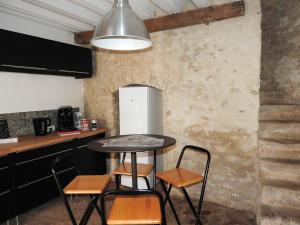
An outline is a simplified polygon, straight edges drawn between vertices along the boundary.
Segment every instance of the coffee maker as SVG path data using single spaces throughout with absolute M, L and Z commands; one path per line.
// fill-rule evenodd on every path
M 35 118 L 32 120 L 34 129 L 34 132 L 36 136 L 43 136 L 49 133 L 50 132 L 46 129 L 51 125 L 51 121 L 50 118 L 46 117 L 48 118 Z
M 58 109 L 57 120 L 57 130 L 60 131 L 71 131 L 76 130 L 75 125 L 74 127 L 73 112 L 73 108 L 70 106 L 63 106 Z
M 9 137 L 9 134 L 8 123 L 6 119 L 0 119 L 0 139 L 4 139 Z

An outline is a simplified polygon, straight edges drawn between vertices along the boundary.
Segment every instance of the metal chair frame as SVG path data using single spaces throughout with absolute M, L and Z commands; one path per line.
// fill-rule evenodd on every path
M 197 209 L 194 206 L 185 188 L 181 187 L 180 189 L 183 193 L 188 203 L 188 204 L 192 211 L 194 215 L 196 220 L 195 225 L 199 225 L 198 224 L 202 225 L 202 223 L 200 219 L 200 215 L 203 203 L 208 174 L 210 164 L 211 156 L 210 152 L 206 149 L 201 147 L 189 145 L 188 145 L 184 147 L 183 148 L 177 162 L 176 168 L 179 168 L 186 149 L 198 152 L 202 154 L 206 154 L 207 158 L 205 170 L 204 177 L 200 194 L 200 197 Z M 170 197 L 170 193 L 173 185 L 169 183 L 168 189 L 161 178 L 160 182 L 166 196 L 164 203 L 166 205 L 168 201 L 169 203 L 172 211 L 175 217 L 177 224 L 179 225 L 181 224 L 179 220 L 178 216 L 175 210 L 174 206 Z
M 115 174 L 116 188 L 119 190 L 120 189 L 121 179 L 122 174 Z M 151 189 L 150 184 L 150 183 L 147 177 L 141 176 L 141 179 L 142 177 L 145 181 L 148 189 Z M 121 159 L 121 164 L 124 164 L 125 162 L 126 157 L 126 153 L 123 153 L 122 160 Z
M 140 189 L 136 190 L 109 190 L 104 192 L 101 196 L 101 201 L 100 199 L 101 204 L 102 212 L 104 216 L 102 218 L 102 225 L 107 225 L 107 223 L 105 215 L 105 198 L 108 196 L 113 195 L 118 196 L 123 195 L 127 196 L 134 195 L 132 196 L 139 195 L 154 195 L 158 196 L 160 204 L 161 213 L 162 217 L 162 221 L 161 225 L 167 225 L 166 220 L 165 206 L 163 198 L 160 192 L 150 189 L 149 190 L 145 189 Z
M 58 177 L 59 173 L 56 172 L 56 168 L 58 164 L 64 161 L 69 159 L 70 160 L 73 167 L 78 175 L 80 175 L 80 172 L 71 154 L 65 154 L 63 155 L 58 157 L 52 161 L 51 166 L 52 173 L 60 193 L 60 195 L 62 199 L 67 210 L 67 212 L 73 225 L 77 225 L 77 223 L 66 196 L 65 192 L 64 194 L 63 188 L 60 181 Z M 90 200 L 90 201 L 79 223 L 79 225 L 86 225 L 94 209 L 95 207 L 102 221 L 103 214 L 102 214 L 101 210 L 97 204 L 97 202 L 100 196 L 99 194 L 91 194 L 90 196 L 89 194 Z

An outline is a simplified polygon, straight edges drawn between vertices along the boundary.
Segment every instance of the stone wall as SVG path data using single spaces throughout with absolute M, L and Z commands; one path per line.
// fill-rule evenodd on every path
M 300 16 L 300 5 L 298 0 L 281 1 L 279 0 L 268 0 L 266 1 L 262 1 L 263 14 L 262 27 L 263 31 L 262 36 L 263 41 L 262 44 L 262 58 L 261 87 L 262 93 L 261 98 L 262 104 L 299 104 L 300 100 L 300 78 L 299 74 L 300 64 Z
M 262 62 L 260 99 L 261 98 L 259 133 L 260 179 L 261 186 L 260 203 L 260 209 L 258 214 L 258 224 L 265 225 L 292 225 L 300 224 L 300 134 L 300 108 L 299 104 L 300 96 L 300 41 L 300 0 L 294 0 L 283 1 L 277 0 L 266 0 L 262 2 Z
M 260 0 L 248 0 L 246 4 L 246 16 L 213 23 L 206 25 L 198 25 L 167 31 L 152 33 L 153 49 L 136 53 L 117 53 L 97 51 L 97 63 L 98 69 L 95 77 L 84 82 L 84 97 L 86 117 L 99 119 L 101 125 L 108 128 L 111 134 L 118 134 L 118 87 L 129 84 L 136 83 L 154 86 L 163 90 L 163 124 L 164 134 L 176 138 L 177 142 L 176 148 L 165 152 L 164 159 L 164 169 L 174 168 L 182 145 L 191 144 L 207 147 L 212 152 L 212 160 L 206 195 L 206 200 L 254 212 L 256 211 L 257 169 L 256 165 L 259 97 L 260 50 L 261 45 L 260 14 Z M 203 166 L 200 159 L 189 154 L 185 165 L 196 171 Z M 233 193 L 240 195 L 240 201 L 236 203 L 230 200 Z M 190 191 L 196 196 L 195 188 Z

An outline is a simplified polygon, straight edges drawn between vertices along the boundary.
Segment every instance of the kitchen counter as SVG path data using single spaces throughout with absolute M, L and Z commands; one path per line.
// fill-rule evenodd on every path
M 0 156 L 3 156 L 8 154 L 11 153 L 24 151 L 49 145 L 71 140 L 78 138 L 82 138 L 106 132 L 108 130 L 105 128 L 101 128 L 94 131 L 83 131 L 79 134 L 63 136 L 59 136 L 59 135 L 55 133 L 51 133 L 45 136 L 36 136 L 32 134 L 29 135 L 19 136 L 19 142 L 15 143 L 5 144 L 0 144 Z

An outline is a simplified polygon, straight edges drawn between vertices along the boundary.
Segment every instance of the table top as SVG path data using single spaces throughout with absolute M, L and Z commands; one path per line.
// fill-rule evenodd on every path
M 128 153 L 133 152 L 137 152 L 154 151 L 160 148 L 163 148 L 171 146 L 175 144 L 177 142 L 174 138 L 162 135 L 140 134 L 142 135 L 154 138 L 160 139 L 164 139 L 163 145 L 161 146 L 156 146 L 130 147 L 126 146 L 122 147 L 108 147 L 102 146 L 104 145 L 98 141 L 100 141 L 112 139 L 129 136 L 133 136 L 134 134 L 132 135 L 122 135 L 109 137 L 102 139 L 95 140 L 89 143 L 88 142 L 87 148 L 94 151 L 112 153 L 121 153 L 126 152 Z

